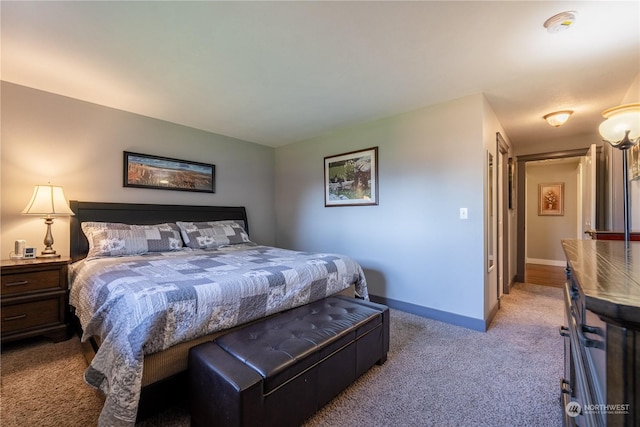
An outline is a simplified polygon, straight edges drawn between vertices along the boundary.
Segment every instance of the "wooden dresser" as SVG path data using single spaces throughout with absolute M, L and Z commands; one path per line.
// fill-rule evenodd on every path
M 50 259 L 16 260 L 2 260 L 0 265 L 1 281 L 1 327 L 0 331 L 2 343 L 39 335 L 44 335 L 55 341 L 66 340 L 69 336 L 69 330 L 67 322 L 67 266 L 70 261 L 69 257 Z
M 561 333 L 565 338 L 565 377 L 561 383 L 565 425 L 592 426 L 640 426 L 640 242 L 630 242 L 603 240 L 563 240 L 562 244 L 567 260 L 567 281 L 565 289 L 566 326 L 561 327 Z

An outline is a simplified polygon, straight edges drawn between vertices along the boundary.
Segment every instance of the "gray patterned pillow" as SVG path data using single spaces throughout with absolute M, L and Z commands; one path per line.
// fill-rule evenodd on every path
M 176 222 L 181 231 L 182 237 L 186 245 L 191 248 L 198 249 L 214 248 L 224 246 L 246 243 L 251 243 L 242 223 L 231 220 L 224 221 L 202 222 Z
M 180 234 L 180 230 L 176 224 L 170 223 L 151 225 L 131 225 L 119 223 L 95 222 L 82 222 L 81 227 L 89 243 L 89 250 L 87 258 L 133 255 L 138 255 L 150 252 L 159 252 L 179 250 L 184 246 Z

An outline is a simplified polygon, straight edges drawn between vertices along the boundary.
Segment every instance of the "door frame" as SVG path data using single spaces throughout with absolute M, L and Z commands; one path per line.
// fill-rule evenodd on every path
M 496 231 L 497 241 L 497 258 L 497 292 L 498 304 L 500 301 L 501 295 L 509 293 L 510 278 L 508 276 L 509 264 L 509 229 L 508 212 L 509 208 L 507 199 L 509 186 L 508 179 L 508 169 L 509 147 L 500 132 L 496 132 L 497 157 L 498 185 L 498 195 L 497 222 L 498 226 Z
M 579 190 L 578 197 L 578 239 L 585 239 L 590 238 L 590 231 L 594 231 L 598 228 L 597 221 L 597 209 L 598 179 L 597 169 L 598 161 L 598 150 L 596 144 L 592 144 L 585 156 L 581 158 L 578 169 L 579 171 L 579 179 L 578 186 Z M 588 218 L 584 217 L 588 214 Z
M 516 193 L 517 197 L 516 203 L 517 215 L 516 225 L 517 223 L 516 238 L 517 243 L 516 254 L 516 276 L 515 281 L 523 283 L 525 280 L 525 253 L 526 219 L 525 215 L 526 211 L 526 196 L 525 192 L 526 186 L 526 163 L 530 161 L 534 161 L 572 157 L 581 157 L 587 154 L 589 147 L 586 148 L 543 153 L 519 156 L 517 158 L 517 165 L 516 169 L 517 179 L 517 189 Z

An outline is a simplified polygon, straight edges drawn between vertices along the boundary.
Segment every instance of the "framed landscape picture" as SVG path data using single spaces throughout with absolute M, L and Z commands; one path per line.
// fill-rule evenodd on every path
M 130 187 L 187 191 L 215 193 L 215 165 L 130 152 L 124 151 L 124 162 L 123 187 Z
M 557 215 L 562 216 L 564 213 L 564 183 L 551 183 L 547 184 L 539 184 L 539 194 L 538 215 Z
M 378 147 L 366 149 L 332 156 L 324 157 L 325 206 L 351 206 L 378 205 L 378 186 L 377 159 Z

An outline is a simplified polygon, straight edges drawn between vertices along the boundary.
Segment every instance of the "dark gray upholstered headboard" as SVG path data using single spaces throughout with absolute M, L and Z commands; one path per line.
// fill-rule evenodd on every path
M 81 223 L 88 221 L 113 222 L 132 224 L 155 224 L 180 221 L 207 221 L 230 220 L 244 220 L 245 229 L 249 234 L 249 227 L 245 207 L 195 206 L 171 205 L 141 204 L 117 203 L 85 202 L 71 200 L 70 206 L 75 215 L 71 217 L 70 230 L 70 252 L 72 260 L 76 261 L 85 257 L 88 252 L 88 242 L 81 228 Z

